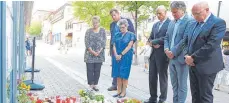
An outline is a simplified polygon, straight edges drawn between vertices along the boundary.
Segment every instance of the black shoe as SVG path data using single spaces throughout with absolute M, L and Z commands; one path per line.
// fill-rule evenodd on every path
M 159 100 L 158 103 L 166 103 L 163 101 Z
M 98 90 L 99 92 L 99 89 L 95 87 L 92 88 L 92 89 L 97 92 Z
M 108 91 L 113 91 L 117 90 L 117 87 L 114 87 L 112 86 L 108 88 Z
M 144 103 L 156 103 L 158 102 L 153 102 L 149 100 L 145 100 L 147 101 L 144 101 Z
M 113 97 L 119 97 L 121 93 L 113 95 Z
M 123 96 L 119 95 L 119 98 L 123 98 L 127 95 L 126 94 Z

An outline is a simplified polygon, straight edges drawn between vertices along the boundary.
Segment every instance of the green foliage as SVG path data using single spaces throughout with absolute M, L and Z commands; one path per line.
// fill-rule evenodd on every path
M 41 32 L 42 25 L 41 22 L 32 22 L 30 26 L 31 27 L 26 27 L 26 29 L 30 35 L 37 36 L 39 36 Z
M 82 100 L 81 102 L 84 103 L 92 103 L 89 101 L 99 101 L 97 102 L 101 101 L 104 102 L 104 96 L 102 95 L 97 94 L 97 96 L 94 92 L 93 94 L 93 91 L 88 90 L 84 91 L 86 90 L 79 90 L 78 93 L 80 96 Z
M 120 6 L 121 4 L 122 9 L 125 10 L 129 11 L 129 12 L 133 13 L 137 12 L 137 20 L 136 18 L 138 26 L 145 20 L 149 18 L 150 14 L 153 13 L 155 14 L 156 12 L 155 10 L 158 6 L 163 5 L 168 9 L 169 7 L 170 2 L 168 1 L 119 1 L 121 2 L 117 2 Z
M 95 95 L 95 100 L 98 101 L 104 101 L 104 96 L 102 95 Z
M 73 3 L 74 11 L 74 15 L 77 19 L 78 18 L 83 21 L 91 25 L 92 24 L 91 20 L 93 16 L 99 16 L 100 18 L 100 25 L 106 29 L 109 30 L 110 26 L 111 21 L 112 23 L 112 18 L 110 16 L 109 11 L 114 7 L 115 3 L 112 1 L 76 1 L 74 2 Z

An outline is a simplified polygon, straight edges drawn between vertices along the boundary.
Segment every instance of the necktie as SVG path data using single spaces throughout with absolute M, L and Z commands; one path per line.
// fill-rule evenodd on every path
M 193 33 L 191 37 L 191 42 L 189 44 L 190 51 L 192 52 L 192 45 L 194 41 L 195 38 L 194 38 L 197 34 L 198 36 L 198 31 L 200 31 L 202 27 L 202 24 L 205 22 L 199 22 L 195 28 Z
M 161 22 L 159 22 L 158 25 L 158 33 L 159 31 L 161 26 Z
M 197 25 L 193 34 L 193 36 L 198 35 L 197 33 L 200 29 L 201 31 L 201 29 L 203 22 L 199 22 Z

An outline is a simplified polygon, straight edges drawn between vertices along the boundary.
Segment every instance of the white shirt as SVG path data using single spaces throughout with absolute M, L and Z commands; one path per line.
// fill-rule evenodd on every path
M 159 29 L 157 30 L 161 30 L 160 29 L 164 23 L 167 19 L 166 17 L 162 22 L 160 21 Z
M 211 13 L 208 13 L 210 14 L 206 17 L 208 18 L 204 18 L 206 19 L 202 22 L 205 22 L 200 26 L 202 27 L 207 21 L 211 15 Z

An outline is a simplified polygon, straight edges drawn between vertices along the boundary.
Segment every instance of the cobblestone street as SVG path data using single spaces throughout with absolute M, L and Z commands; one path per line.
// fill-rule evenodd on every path
M 79 47 L 80 48 L 70 48 L 67 54 L 60 54 L 57 50 L 55 45 L 53 46 L 46 44 L 41 41 L 37 42 L 37 51 L 35 68 L 42 70 L 38 73 L 35 73 L 35 81 L 38 81 L 45 85 L 45 89 L 41 91 L 32 91 L 38 94 L 41 98 L 59 95 L 64 97 L 67 96 L 77 96 L 77 90 L 84 89 L 88 88 L 87 83 L 85 64 L 83 61 L 83 57 L 84 49 Z M 132 66 L 127 93 L 127 97 L 136 98 L 140 100 L 144 100 L 149 98 L 148 75 L 147 73 L 143 72 L 142 68 L 142 64 L 136 66 L 134 65 Z M 105 62 L 102 67 L 100 79 L 99 84 L 100 91 L 98 92 L 104 95 L 108 99 L 112 101 L 116 101 L 117 100 L 111 96 L 115 94 L 115 91 L 111 92 L 108 92 L 107 89 L 111 84 L 112 79 L 111 76 L 110 58 L 108 55 Z M 220 91 L 214 90 L 214 103 L 229 103 L 227 99 L 229 95 L 229 86 L 222 86 Z M 172 103 L 172 87 L 169 78 L 168 98 L 166 103 Z M 187 103 L 191 103 L 190 89 L 188 89 Z M 139 55 L 139 63 L 143 63 L 143 57 Z M 225 58 L 226 62 L 226 67 L 228 67 L 228 57 Z M 26 73 L 27 78 L 30 78 L 30 74 Z M 48 52 L 45 51 L 44 48 L 49 48 Z

